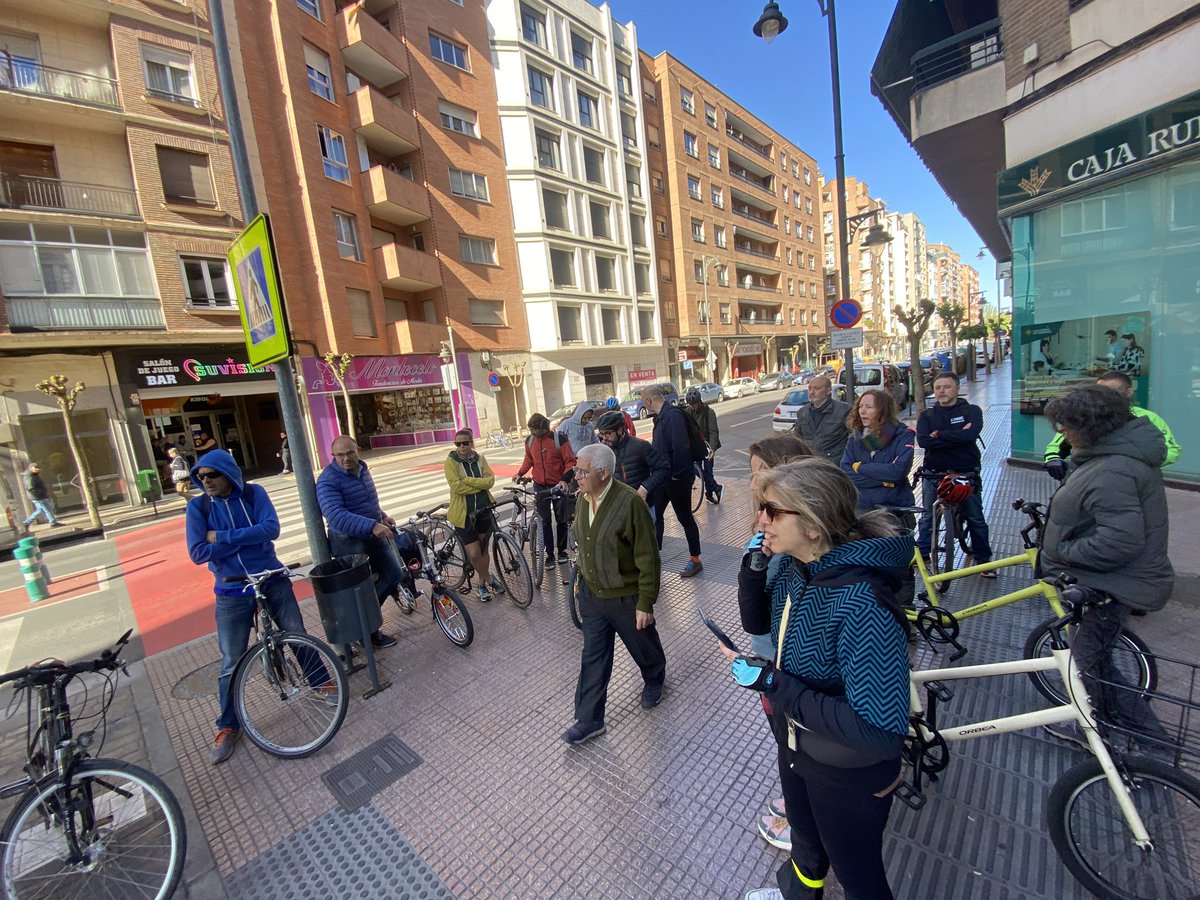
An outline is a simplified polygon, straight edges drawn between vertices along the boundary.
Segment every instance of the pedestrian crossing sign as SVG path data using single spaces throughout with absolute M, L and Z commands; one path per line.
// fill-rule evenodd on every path
M 243 231 L 230 247 L 227 254 L 245 337 L 249 364 L 258 368 L 285 358 L 291 353 L 282 292 L 268 220 L 266 214 L 260 214 Z

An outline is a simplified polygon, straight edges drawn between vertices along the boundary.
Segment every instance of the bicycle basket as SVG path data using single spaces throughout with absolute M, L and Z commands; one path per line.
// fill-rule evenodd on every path
M 946 503 L 955 504 L 962 503 L 971 496 L 974 491 L 972 479 L 968 476 L 952 474 L 947 474 L 940 482 L 937 489 L 937 497 Z

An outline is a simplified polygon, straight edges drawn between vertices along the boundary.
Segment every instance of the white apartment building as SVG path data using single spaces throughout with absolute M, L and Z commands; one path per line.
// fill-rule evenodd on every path
M 548 412 L 568 402 L 626 394 L 632 386 L 667 377 L 653 260 L 647 241 L 648 190 L 635 26 L 614 21 L 607 5 L 594 6 L 584 0 L 489 0 L 486 5 L 523 294 L 530 333 L 533 403 Z

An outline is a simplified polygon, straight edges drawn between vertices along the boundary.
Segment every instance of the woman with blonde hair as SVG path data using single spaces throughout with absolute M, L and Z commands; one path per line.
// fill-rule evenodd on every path
M 847 896 L 887 900 L 892 897 L 882 859 L 882 838 L 901 771 L 901 753 L 908 726 L 908 624 L 895 594 L 915 551 L 912 538 L 887 512 L 859 510 L 857 493 L 848 475 L 822 459 L 803 459 L 754 475 L 754 487 L 765 548 L 781 560 L 766 589 L 771 605 L 771 633 L 775 646 L 774 660 L 721 650 L 731 660 L 733 677 L 738 685 L 762 693 L 769 704 L 791 841 L 790 858 L 777 873 L 778 889 L 786 899 L 819 897 L 831 865 Z

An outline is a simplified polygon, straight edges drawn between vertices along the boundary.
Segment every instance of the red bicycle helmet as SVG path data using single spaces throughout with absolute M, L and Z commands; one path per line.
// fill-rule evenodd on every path
M 961 503 L 970 497 L 974 490 L 972 480 L 967 476 L 952 474 L 948 474 L 940 481 L 937 491 L 937 495 L 944 503 L 957 504 Z

